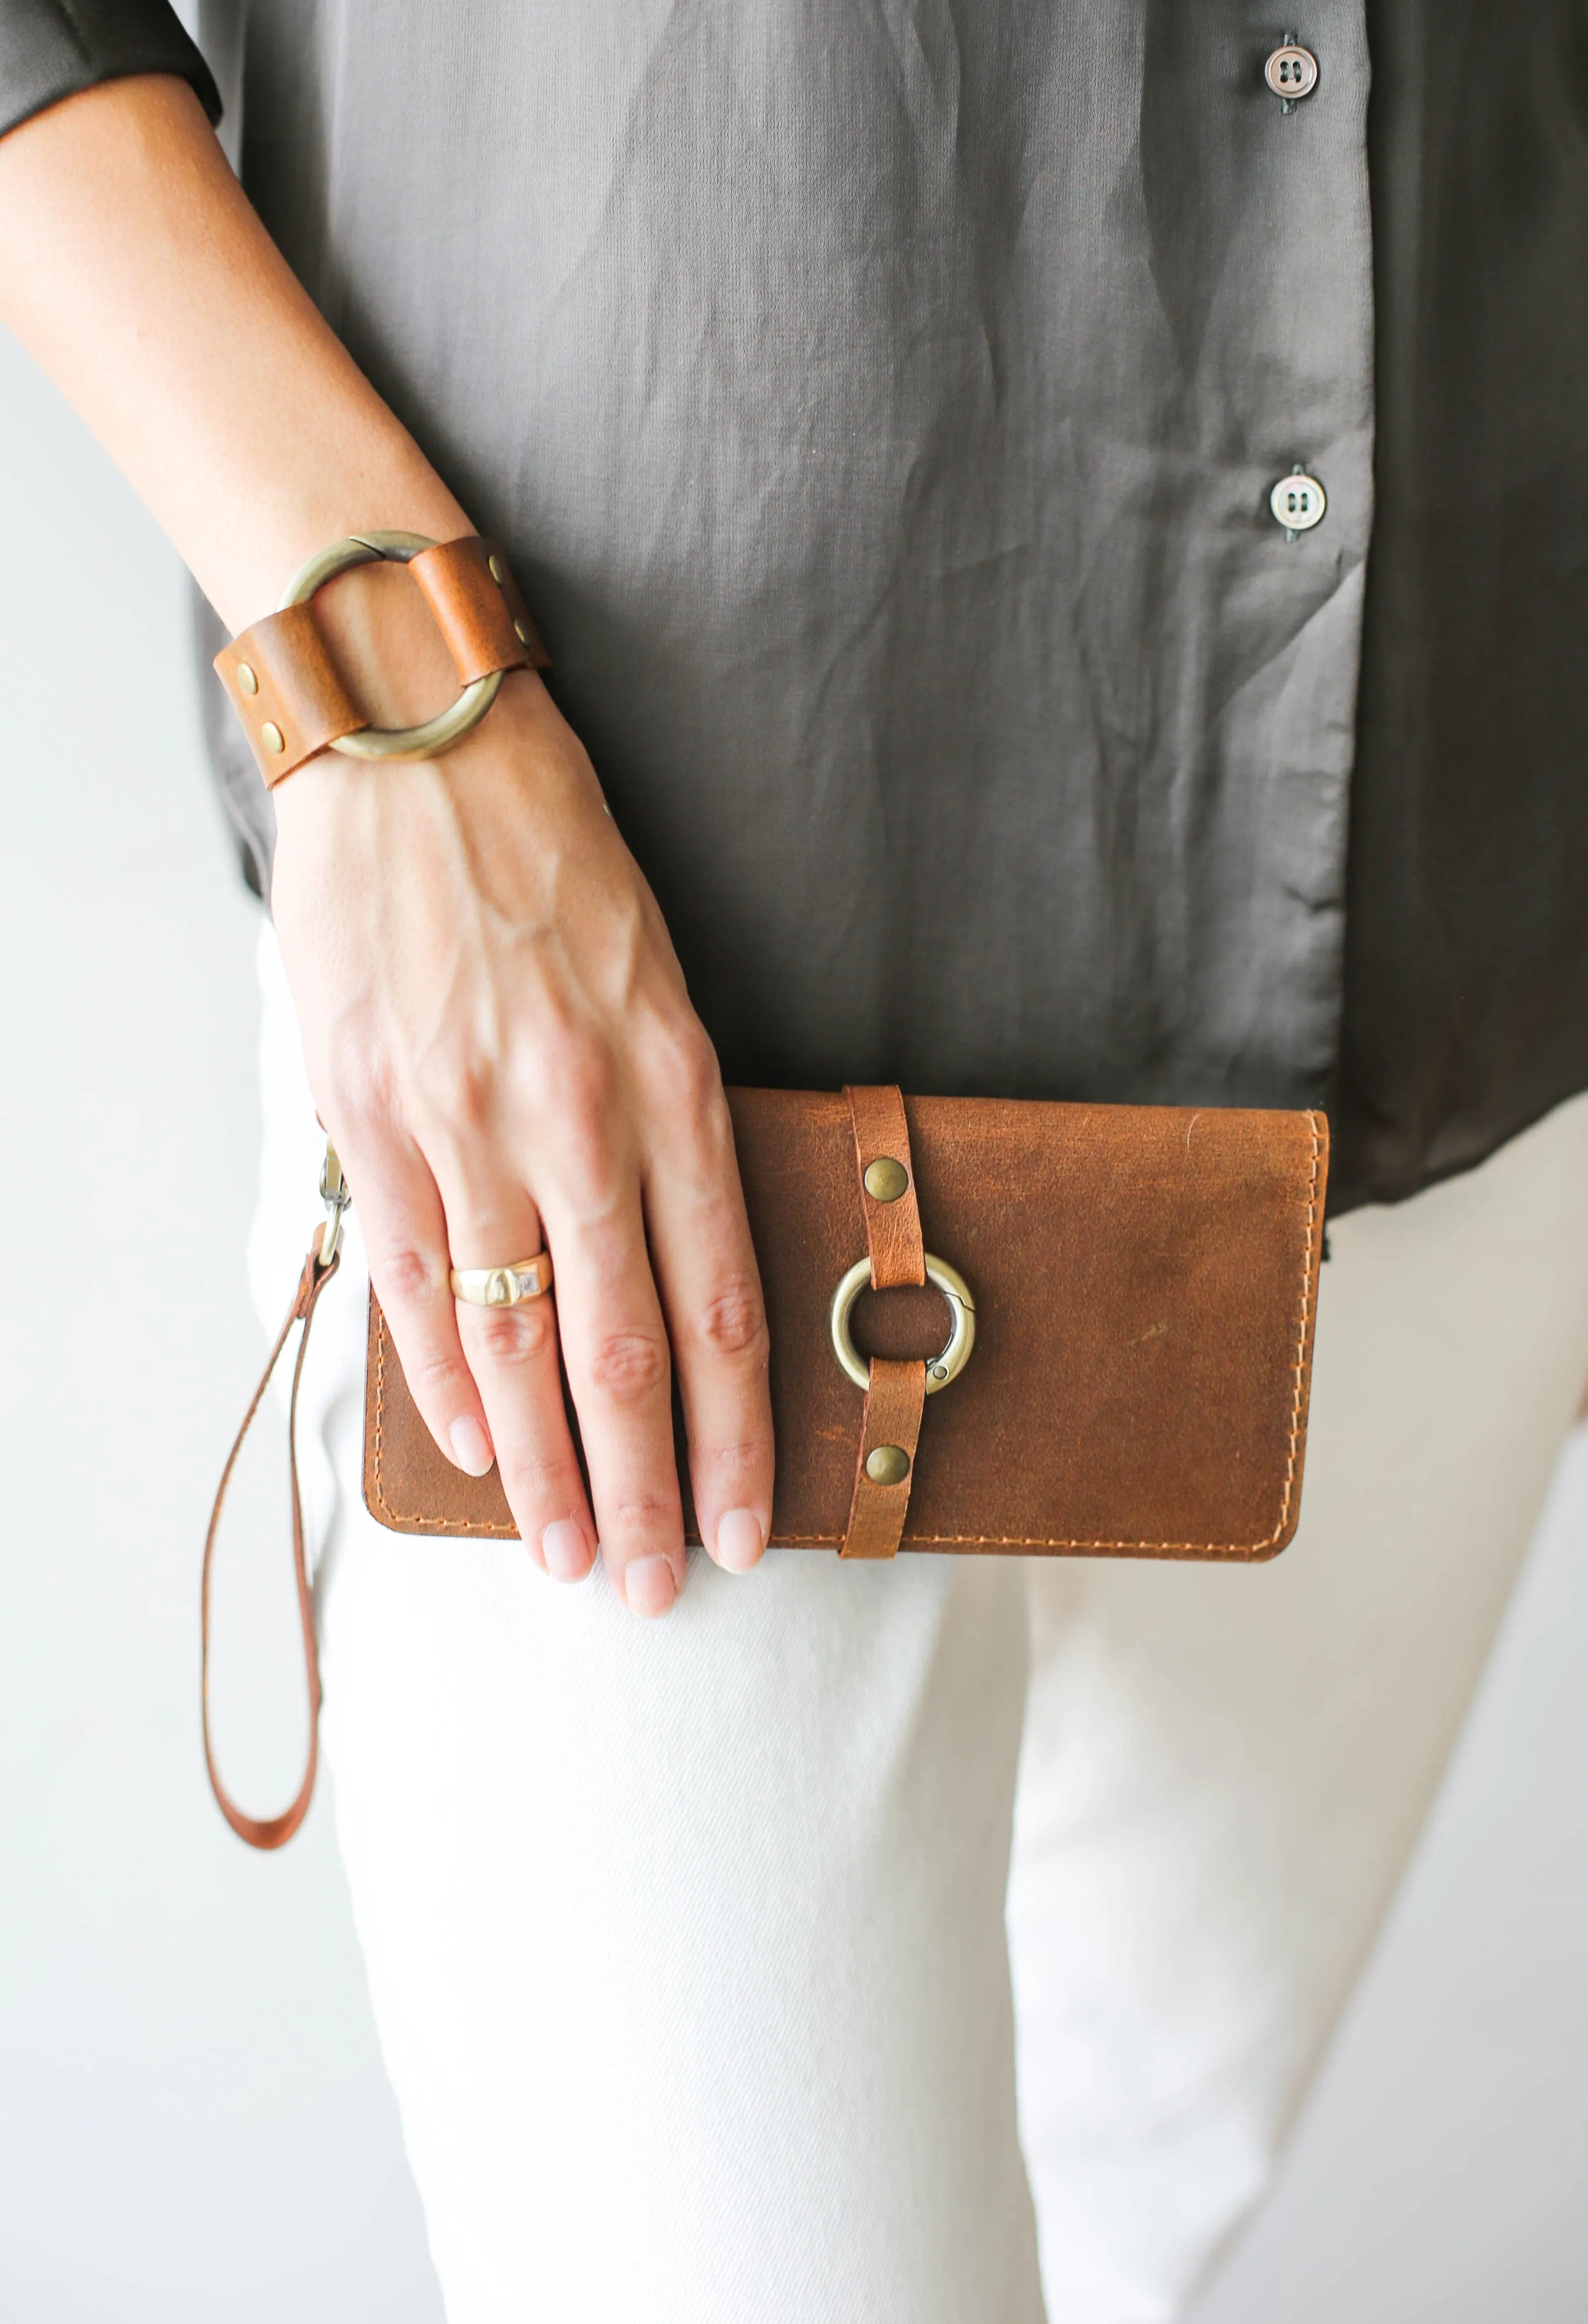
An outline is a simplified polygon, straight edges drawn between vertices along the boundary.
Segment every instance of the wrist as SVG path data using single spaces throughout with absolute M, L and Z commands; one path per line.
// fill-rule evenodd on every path
M 226 523 L 211 530 L 198 556 L 183 546 L 192 569 L 234 634 L 276 611 L 289 584 L 308 560 L 334 541 L 373 530 L 414 531 L 441 542 L 469 534 L 476 528 L 402 424 L 374 397 L 340 346 L 331 342 L 331 361 L 346 374 L 347 393 L 340 396 L 322 386 L 323 410 L 297 416 L 296 456 L 289 464 L 273 456 L 277 438 L 266 447 L 250 441 L 229 444 L 217 506 L 227 512 Z M 331 603 L 341 580 L 322 591 L 319 603 Z
M 440 542 L 471 535 L 475 526 L 395 420 L 388 460 L 372 459 L 353 482 L 300 476 L 291 500 L 255 512 L 244 580 L 220 609 L 235 634 L 275 613 L 289 583 L 309 560 L 335 541 L 374 530 L 414 531 Z M 315 622 L 354 696 L 377 724 L 411 724 L 448 700 L 451 672 L 446 651 L 412 578 L 402 566 L 372 563 L 338 576 L 315 593 Z

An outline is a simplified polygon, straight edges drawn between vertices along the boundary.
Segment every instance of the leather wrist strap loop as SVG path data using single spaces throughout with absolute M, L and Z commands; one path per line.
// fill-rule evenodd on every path
M 550 666 L 499 544 L 474 535 L 439 545 L 420 536 L 371 532 L 332 546 L 295 576 L 281 609 L 245 631 L 214 659 L 216 667 L 269 788 L 328 745 L 361 756 L 435 756 L 485 714 L 495 691 L 485 683 L 512 669 Z M 399 736 L 374 729 L 353 700 L 319 632 L 310 601 L 316 589 L 341 571 L 383 558 L 406 562 L 447 643 L 464 694 L 482 689 L 472 715 L 463 708 Z
M 926 1392 L 926 1362 L 871 1358 L 852 1506 L 841 1557 L 891 1558 L 898 1552 L 908 1512 Z M 895 1086 L 845 1087 L 854 1136 L 859 1189 L 874 1290 L 926 1283 L 925 1255 L 902 1096 Z
M 340 1263 L 334 1247 L 328 1263 L 321 1265 L 319 1253 L 330 1238 L 328 1231 L 318 1232 L 307 1257 L 298 1288 L 226 1461 L 215 1499 L 204 1551 L 201 1589 L 201 1698 L 204 1752 L 211 1788 L 226 1821 L 247 1844 L 264 1851 L 279 1848 L 292 1837 L 303 1821 L 312 1799 L 318 1767 L 318 1728 L 321 1696 L 312 1600 L 309 1582 L 296 1453 L 296 1424 L 299 1393 L 312 1320 L 319 1298 Z M 262 1819 L 246 1815 L 230 1797 L 218 1774 L 210 1729 L 209 1700 L 210 1589 L 213 1558 L 226 1494 L 241 1450 L 292 1330 L 300 1321 L 302 1329 L 294 1366 L 289 1416 L 289 1456 L 293 1554 L 309 1699 L 309 1742 L 305 1771 L 293 1802 L 277 1816 Z

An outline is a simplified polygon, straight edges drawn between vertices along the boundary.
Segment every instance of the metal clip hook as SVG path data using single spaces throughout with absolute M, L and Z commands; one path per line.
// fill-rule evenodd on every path
M 319 1184 L 319 1193 L 327 1211 L 327 1221 L 323 1230 L 318 1264 L 322 1271 L 329 1267 L 338 1253 L 342 1236 L 344 1214 L 354 1200 L 347 1186 L 333 1142 L 328 1139 Z

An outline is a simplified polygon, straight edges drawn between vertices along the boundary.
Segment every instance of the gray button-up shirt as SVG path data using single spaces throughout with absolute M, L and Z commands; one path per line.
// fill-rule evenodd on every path
M 1344 1199 L 1401 1192 L 1470 1159 L 1588 1076 L 1588 825 L 1580 745 L 1537 706 L 1521 734 L 1505 726 L 1518 651 L 1496 553 L 1545 573 L 1544 652 L 1586 612 L 1575 419 L 1571 422 L 1572 546 L 1540 498 L 1566 453 L 1534 424 L 1533 475 L 1508 472 L 1504 370 L 1434 312 L 1464 266 L 1466 333 L 1493 332 L 1518 310 L 1514 244 L 1569 258 L 1585 244 L 1583 72 L 1565 5 L 1508 32 L 1473 0 L 1375 11 L 1373 124 L 1364 0 L 1313 0 L 1294 29 L 1319 67 L 1311 94 L 1282 103 L 1263 70 L 1288 28 L 1253 0 L 704 0 L 687 11 L 617 0 L 252 0 L 204 16 L 252 195 L 311 294 L 484 528 L 504 538 L 556 661 L 553 683 L 656 890 L 728 1079 L 803 1084 L 891 1078 L 913 1090 L 1176 1102 L 1331 1104 Z M 0 118 L 117 69 L 204 70 L 156 0 L 0 0 Z M 1586 266 L 1528 341 L 1552 383 L 1588 346 Z M 257 853 L 269 844 L 263 798 L 245 753 L 226 742 L 222 771 Z M 1327 496 L 1309 530 L 1276 520 L 1273 488 L 1299 467 Z M 1375 260 L 1379 404 L 1401 466 L 1378 466 L 1389 543 L 1374 536 Z M 1490 393 L 1464 455 L 1450 440 L 1474 374 Z M 1430 507 L 1418 398 L 1445 456 Z

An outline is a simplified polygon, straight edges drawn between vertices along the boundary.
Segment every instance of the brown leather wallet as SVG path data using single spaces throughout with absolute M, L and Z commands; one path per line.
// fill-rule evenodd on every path
M 900 1097 L 886 1086 L 828 1094 L 736 1089 L 729 1093 L 742 1179 L 768 1308 L 777 1464 L 772 1543 L 885 1557 L 898 1549 L 1260 1561 L 1287 1545 L 1298 1517 L 1327 1157 L 1327 1125 L 1322 1114 Z M 392 1530 L 450 1537 L 516 1537 L 496 1472 L 470 1479 L 442 1457 L 411 1402 L 383 1315 L 372 1294 L 369 1309 L 364 1487 L 370 1513 Z M 834 1296 L 858 1262 L 869 1260 L 869 1286 L 855 1299 L 850 1345 L 867 1386 L 856 1386 L 834 1345 Z M 967 1291 L 974 1340 L 956 1378 L 933 1379 L 965 1329 L 956 1299 L 927 1279 L 935 1254 Z
M 1327 1126 L 1322 1114 L 920 1099 L 873 1085 L 831 1095 L 738 1089 L 727 1094 L 771 1333 L 771 1384 L 778 1450 L 772 1543 L 886 1558 L 900 1549 L 1260 1560 L 1283 1548 L 1297 1524 L 1327 1158 Z M 256 1849 L 279 1848 L 299 1829 L 314 1791 L 320 1681 L 294 1448 L 298 1392 L 315 1305 L 336 1269 L 346 1188 L 329 1148 L 321 1189 L 328 1211 L 221 1478 L 206 1540 L 202 1584 L 202 1692 L 205 1756 L 217 1801 L 235 1831 Z M 209 1736 L 210 1576 L 228 1481 L 275 1366 L 300 1324 L 289 1429 L 293 1557 L 310 1706 L 305 1775 L 290 1806 L 268 1819 L 246 1814 L 225 1790 Z M 441 1457 L 413 1406 L 377 1300 L 370 1295 L 364 1493 L 372 1515 L 392 1530 L 448 1537 L 516 1538 L 496 1473 L 471 1480 Z M 697 1543 L 680 1444 L 688 1539 Z

